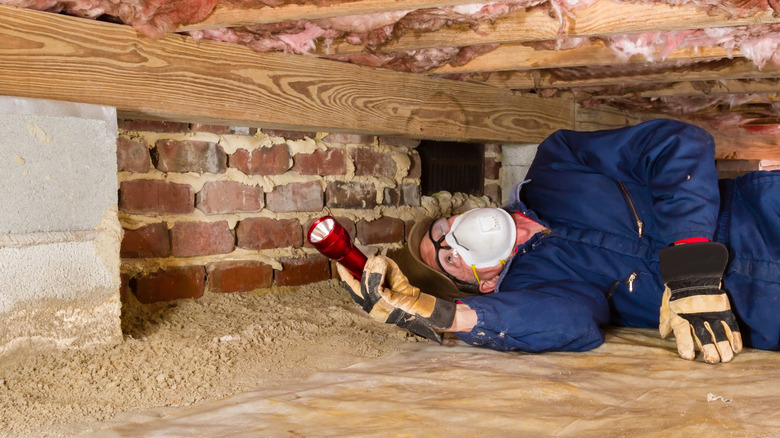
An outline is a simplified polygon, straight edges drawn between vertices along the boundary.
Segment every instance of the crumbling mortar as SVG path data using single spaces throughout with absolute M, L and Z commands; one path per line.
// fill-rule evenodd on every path
M 287 143 L 291 161 L 298 154 L 309 154 L 318 150 L 343 149 L 345 153 L 345 173 L 341 175 L 304 175 L 291 170 L 279 175 L 248 175 L 234 168 L 228 167 L 225 173 L 210 174 L 162 172 L 154 168 L 146 173 L 118 172 L 119 182 L 141 179 L 161 180 L 191 186 L 194 193 L 199 193 L 207 182 L 234 181 L 250 186 L 261 187 L 265 193 L 270 193 L 276 186 L 319 181 L 325 195 L 328 182 L 353 182 L 371 185 L 377 188 L 377 205 L 371 209 L 348 209 L 324 207 L 319 212 L 274 212 L 266 208 L 250 212 L 234 212 L 209 215 L 196 208 L 189 214 L 136 214 L 120 212 L 119 217 L 122 228 L 137 229 L 146 225 L 163 222 L 169 230 L 178 222 L 211 222 L 226 221 L 233 232 L 240 221 L 252 218 L 297 219 L 305 234 L 307 224 L 324 215 L 329 215 L 350 220 L 356 223 L 362 220 L 369 222 L 385 217 L 397 218 L 405 222 L 417 220 L 428 214 L 431 206 L 382 206 L 385 188 L 397 188 L 404 183 L 419 184 L 419 178 L 408 178 L 411 161 L 410 152 L 413 148 L 402 146 L 380 145 L 377 137 L 370 143 L 330 143 L 323 140 L 329 133 L 322 133 L 299 140 L 290 140 L 277 136 L 269 136 L 259 131 L 254 136 L 230 135 L 219 135 L 208 133 L 190 132 L 179 134 L 149 132 L 141 133 L 122 132 L 122 135 L 132 135 L 145 141 L 150 148 L 160 139 L 217 142 L 229 156 L 239 149 L 254 150 L 283 143 Z M 170 256 L 162 258 L 126 258 L 121 260 L 121 273 L 133 277 L 173 267 L 200 266 L 207 267 L 215 263 L 234 261 L 264 263 L 276 271 L 283 270 L 280 258 L 302 258 L 320 254 L 316 249 L 305 245 L 301 247 L 276 248 L 265 250 L 250 250 L 237 247 L 230 253 L 185 257 Z M 355 165 L 351 152 L 355 148 L 375 148 L 390 153 L 397 167 L 394 177 L 355 176 Z M 404 242 L 363 245 L 357 237 L 354 244 L 367 254 L 385 253 L 390 249 L 400 248 Z M 205 279 L 208 286 L 208 272 Z

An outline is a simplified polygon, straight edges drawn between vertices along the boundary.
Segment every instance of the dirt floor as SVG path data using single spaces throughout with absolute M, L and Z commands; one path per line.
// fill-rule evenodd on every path
M 122 326 L 125 337 L 120 344 L 91 350 L 55 351 L 17 351 L 0 361 L 0 437 L 61 437 L 74 435 L 116 420 L 132 421 L 133 414 L 157 409 L 159 416 L 175 408 L 197 405 L 246 391 L 303 380 L 320 371 L 338 369 L 373 358 L 392 356 L 419 346 L 418 342 L 430 342 L 395 327 L 374 322 L 351 300 L 338 281 L 333 280 L 299 288 L 278 288 L 265 293 L 208 294 L 199 299 L 144 305 L 133 300 L 124 304 Z

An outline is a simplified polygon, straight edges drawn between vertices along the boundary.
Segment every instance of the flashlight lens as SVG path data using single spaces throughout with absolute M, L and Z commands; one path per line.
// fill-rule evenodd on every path
M 309 239 L 311 243 L 317 243 L 321 241 L 331 233 L 334 227 L 335 220 L 332 218 L 326 218 L 315 225 L 311 231 L 310 229 Z

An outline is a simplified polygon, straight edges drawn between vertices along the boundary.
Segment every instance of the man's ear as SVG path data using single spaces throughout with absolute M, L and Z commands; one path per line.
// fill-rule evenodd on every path
M 499 275 L 498 275 L 486 280 L 481 280 L 479 284 L 479 291 L 484 294 L 493 292 L 496 288 L 499 277 Z

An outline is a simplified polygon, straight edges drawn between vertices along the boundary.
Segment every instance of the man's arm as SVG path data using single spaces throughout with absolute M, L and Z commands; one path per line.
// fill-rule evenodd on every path
M 566 282 L 549 282 L 530 285 L 519 291 L 506 291 L 478 296 L 463 298 L 456 311 L 456 317 L 451 330 L 462 340 L 470 344 L 503 351 L 543 352 L 550 351 L 586 351 L 601 345 L 605 339 L 601 327 L 609 322 L 609 306 L 603 293 L 590 284 L 570 281 Z
M 619 182 L 634 184 L 646 188 L 652 196 L 652 206 L 658 237 L 668 244 L 684 239 L 695 238 L 712 239 L 716 225 L 719 205 L 719 193 L 714 156 L 714 141 L 707 132 L 693 125 L 666 119 L 660 119 L 620 129 L 590 132 L 581 132 L 564 130 L 553 133 L 539 147 L 536 157 L 527 177 L 532 180 L 538 176 L 541 182 L 546 175 L 551 178 L 564 172 L 599 173 Z

